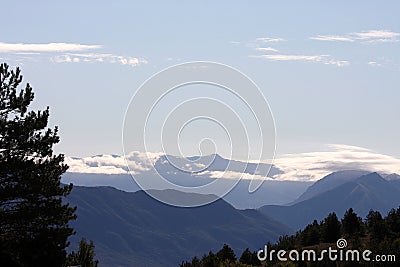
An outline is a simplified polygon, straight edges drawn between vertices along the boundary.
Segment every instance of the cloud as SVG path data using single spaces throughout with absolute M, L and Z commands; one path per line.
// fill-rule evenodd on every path
M 287 154 L 277 158 L 274 162 L 275 166 L 282 170 L 284 173 L 273 176 L 275 179 L 280 180 L 310 181 L 315 181 L 327 175 L 332 172 L 343 170 L 355 169 L 371 171 L 387 174 L 400 172 L 400 160 L 391 156 L 378 153 L 362 147 L 334 144 L 326 145 L 327 151 L 322 151 L 292 154 Z
M 333 59 L 330 55 L 304 55 L 282 54 L 264 54 L 266 55 L 251 56 L 253 57 L 260 58 L 271 61 L 300 61 L 313 62 L 317 62 L 322 63 L 328 65 L 334 65 L 340 67 L 346 66 L 350 65 L 350 62 L 345 60 L 337 60 Z
M 12 58 L 16 61 L 37 60 L 50 59 L 50 61 L 57 63 L 71 63 L 94 62 L 116 63 L 124 65 L 136 66 L 149 63 L 144 58 L 116 55 L 108 53 L 88 53 L 88 50 L 95 50 L 102 49 L 103 45 L 92 45 L 72 43 L 44 43 L 40 44 L 28 43 L 8 43 L 0 42 L 0 53 L 8 53 L 8 56 Z
M 350 65 L 350 62 L 346 60 L 330 60 L 326 62 L 323 63 L 329 65 L 334 65 L 340 67 L 342 67 Z
M 318 35 L 310 38 L 310 39 L 322 41 L 334 41 L 353 42 L 358 41 L 371 43 L 394 42 L 400 41 L 400 33 L 387 30 L 368 30 L 370 31 L 357 32 L 349 33 L 345 35 Z
M 254 180 L 252 179 L 261 180 L 275 180 L 271 178 L 261 175 L 251 174 L 247 173 L 243 173 L 232 171 L 211 171 L 207 172 L 208 171 L 198 174 L 200 175 L 205 175 L 210 177 L 211 178 L 215 178 L 232 179 L 239 180 L 237 179 L 250 180 Z
M 259 37 L 261 38 L 256 38 L 256 42 L 267 43 L 273 43 L 286 41 L 285 39 L 281 38 L 275 38 L 263 37 Z
M 256 51 L 269 52 L 278 52 L 278 50 L 274 48 L 270 47 L 258 47 L 257 46 Z
M 316 181 L 333 172 L 343 170 L 366 170 L 383 174 L 400 173 L 400 159 L 387 155 L 376 152 L 366 148 L 341 144 L 328 144 L 322 149 L 318 151 L 282 155 L 276 158 L 273 163 L 275 167 L 283 172 L 273 176 L 273 180 L 298 181 Z M 65 161 L 70 167 L 68 172 L 87 173 L 118 174 L 128 174 L 128 170 L 127 163 L 131 174 L 151 173 L 156 162 L 164 154 L 160 153 L 147 153 L 135 151 L 126 155 L 126 161 L 123 156 L 113 155 L 100 155 L 92 157 L 76 158 L 66 157 Z M 209 178 L 238 179 L 254 179 L 267 180 L 272 179 L 261 175 L 254 175 L 247 173 L 243 173 L 232 171 L 205 171 L 194 175 Z
M 340 41 L 349 42 L 353 42 L 354 40 L 349 37 L 344 36 L 330 35 L 318 35 L 314 37 L 310 37 L 310 39 L 322 41 Z
M 72 63 L 85 62 L 99 62 L 118 63 L 124 65 L 137 66 L 142 64 L 146 64 L 149 62 L 146 60 L 141 58 L 121 56 L 117 55 L 101 53 L 81 53 L 83 54 L 75 53 L 69 53 L 67 54 L 59 55 L 55 56 L 50 59 L 52 62 L 61 63 L 69 63 L 74 62 Z
M 155 162 L 161 155 L 161 153 L 143 153 L 136 151 L 126 154 L 126 161 L 123 156 L 113 155 L 101 155 L 90 157 L 79 158 L 67 157 L 65 158 L 65 162 L 69 167 L 68 172 L 79 173 L 91 173 L 114 174 L 127 174 L 129 169 L 132 174 L 135 174 L 149 171 L 151 167 Z
M 361 40 L 365 40 L 369 42 L 397 42 L 399 41 L 400 33 L 395 32 L 386 30 L 370 30 L 370 31 L 354 33 L 349 34 L 355 37 L 354 38 Z
M 0 42 L 0 52 L 5 53 L 9 53 L 32 52 L 61 52 L 82 51 L 102 48 L 102 45 L 90 45 L 71 43 L 45 43 L 41 44 L 23 43 L 8 43 Z
M 293 55 L 279 54 L 276 54 L 272 55 L 267 55 L 255 56 L 257 57 L 273 61 L 315 61 L 320 62 L 326 56 L 324 55 L 311 55 L 313 56 L 307 55 Z
M 380 67 L 383 65 L 375 61 L 370 61 L 367 63 L 369 66 L 376 67 Z

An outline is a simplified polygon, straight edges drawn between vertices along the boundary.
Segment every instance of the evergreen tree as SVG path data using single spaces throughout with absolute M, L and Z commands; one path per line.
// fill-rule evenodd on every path
M 32 111 L 27 109 L 35 97 L 29 84 L 23 89 L 19 89 L 22 79 L 19 67 L 14 70 L 10 70 L 8 65 L 3 62 L 0 66 L 0 221 L 0 261 L 2 266 L 50 266 L 54 267 L 61 266 L 65 263 L 66 255 L 65 249 L 68 245 L 67 238 L 73 234 L 73 229 L 69 227 L 68 222 L 75 218 L 75 209 L 64 203 L 63 198 L 69 194 L 73 185 L 62 186 L 60 182 L 61 175 L 69 168 L 63 162 L 65 157 L 61 154 L 53 155 L 53 145 L 59 142 L 57 127 L 53 129 L 47 128 L 49 113 L 49 108 L 43 111 Z
M 328 215 L 324 220 L 321 226 L 322 226 L 322 234 L 323 242 L 335 242 L 340 238 L 340 234 L 341 224 L 338 219 L 335 213 L 333 212 Z
M 223 261 L 228 260 L 230 262 L 234 262 L 236 261 L 236 257 L 234 251 L 226 244 L 224 244 L 222 249 L 216 254 L 219 259 Z
M 303 232 L 301 233 L 302 237 L 301 240 L 302 245 L 307 246 L 318 244 L 320 241 L 320 227 L 317 221 L 318 220 L 314 220 L 312 224 L 307 225 Z
M 257 266 L 261 265 L 261 263 L 257 256 L 256 252 L 252 252 L 247 248 L 242 254 L 239 260 L 240 263 L 252 266 Z
M 346 211 L 342 220 L 342 230 L 344 235 L 350 237 L 351 237 L 355 234 L 361 232 L 362 220 L 362 219 L 356 215 L 351 207 L 350 209 Z
M 67 264 L 65 265 L 70 266 L 91 267 L 97 267 L 98 263 L 98 260 L 94 260 L 95 254 L 94 249 L 95 247 L 93 241 L 87 242 L 85 238 L 82 238 L 79 244 L 79 247 L 77 252 L 72 252 L 72 253 L 68 255 Z
M 382 240 L 384 236 L 386 233 L 386 226 L 381 214 L 377 211 L 370 210 L 366 218 L 366 222 L 367 228 L 371 234 L 371 238 L 377 240 Z
M 400 237 L 400 209 L 399 207 L 396 211 L 395 209 L 390 210 L 386 218 L 385 219 L 386 224 L 391 234 L 395 236 L 393 237 Z
M 220 265 L 220 261 L 216 255 L 210 251 L 208 255 L 204 255 L 201 260 L 202 266 L 213 267 L 219 267 Z

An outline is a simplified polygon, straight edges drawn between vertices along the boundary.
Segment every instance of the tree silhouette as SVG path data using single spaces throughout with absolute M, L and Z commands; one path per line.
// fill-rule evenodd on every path
M 57 127 L 53 129 L 47 128 L 49 113 L 49 108 L 43 111 L 31 111 L 27 109 L 35 97 L 29 84 L 22 89 L 17 89 L 23 80 L 19 68 L 10 71 L 8 65 L 4 63 L 0 65 L 0 190 L 0 261 L 2 266 L 63 266 L 66 256 L 67 238 L 73 233 L 73 229 L 69 227 L 68 222 L 75 218 L 75 209 L 64 203 L 63 198 L 69 194 L 73 185 L 65 186 L 60 185 L 60 177 L 68 168 L 63 162 L 65 157 L 61 154 L 53 155 L 53 145 L 59 142 Z
M 395 209 L 390 210 L 385 220 L 389 231 L 390 231 L 390 234 L 397 238 L 400 237 L 400 209 L 399 207 L 396 211 Z
M 350 237 L 351 237 L 355 234 L 361 232 L 362 223 L 362 219 L 355 214 L 352 208 L 350 208 L 350 209 L 346 211 L 342 220 L 342 230 L 344 235 Z
M 386 226 L 381 214 L 377 211 L 370 210 L 366 218 L 366 224 L 368 230 L 369 230 L 372 239 L 381 240 L 384 236 L 386 233 Z
M 322 237 L 324 242 L 334 242 L 338 239 L 340 238 L 340 234 L 341 224 L 338 219 L 335 213 L 333 212 L 328 215 L 324 220 L 321 226 L 322 226 Z
M 247 248 L 242 254 L 239 260 L 239 262 L 245 264 L 253 266 L 259 266 L 261 263 L 257 256 L 256 252 L 252 252 Z
M 302 234 L 302 245 L 306 246 L 318 244 L 320 241 L 320 227 L 317 221 L 318 220 L 314 220 L 312 224 L 307 225 Z
M 228 260 L 230 262 L 234 262 L 236 261 L 236 257 L 234 251 L 226 244 L 224 244 L 222 249 L 221 250 L 216 253 L 218 254 L 216 254 L 219 259 L 223 261 Z
M 72 253 L 68 255 L 67 262 L 66 266 L 71 266 L 90 267 L 97 267 L 98 263 L 98 260 L 94 260 L 95 254 L 94 249 L 95 247 L 93 241 L 87 242 L 85 238 L 82 238 L 79 244 L 79 248 L 78 248 L 77 252 L 72 252 Z

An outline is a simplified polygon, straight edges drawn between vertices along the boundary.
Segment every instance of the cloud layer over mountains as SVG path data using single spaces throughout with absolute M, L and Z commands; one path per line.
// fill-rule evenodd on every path
M 332 144 L 326 146 L 326 148 L 320 151 L 292 154 L 287 154 L 280 156 L 274 160 L 274 167 L 269 174 L 270 178 L 266 178 L 258 173 L 247 170 L 244 174 L 239 172 L 232 171 L 224 172 L 219 169 L 212 168 L 192 175 L 203 176 L 209 178 L 234 178 L 251 179 L 254 173 L 254 178 L 259 179 L 268 179 L 298 181 L 315 181 L 323 177 L 332 172 L 342 170 L 357 169 L 371 171 L 375 171 L 383 174 L 400 173 L 400 159 L 387 155 L 381 154 L 365 148 L 345 145 Z M 153 170 L 156 163 L 163 165 L 168 164 L 165 160 L 162 153 L 144 153 L 135 151 L 127 155 L 126 160 L 123 156 L 113 155 L 99 155 L 91 157 L 77 158 L 67 157 L 66 162 L 70 167 L 68 171 L 75 173 L 128 174 L 128 169 L 126 162 L 128 161 L 132 174 L 142 174 Z M 199 163 L 197 160 L 192 167 L 196 169 Z M 219 157 L 219 161 L 224 162 L 225 159 Z M 192 166 L 186 166 L 189 170 Z M 267 162 L 262 164 L 267 166 Z

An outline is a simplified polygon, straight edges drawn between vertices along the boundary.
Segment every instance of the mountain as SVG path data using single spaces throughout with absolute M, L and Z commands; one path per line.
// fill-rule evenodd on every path
M 309 199 L 343 184 L 354 180 L 360 177 L 369 173 L 370 172 L 359 170 L 346 170 L 334 172 L 324 177 L 316 182 L 312 185 L 296 200 L 292 204 L 300 202 Z
M 210 250 L 218 250 L 225 242 L 238 252 L 248 247 L 254 250 L 264 245 L 268 241 L 275 241 L 280 235 L 292 233 L 290 229 L 256 210 L 238 210 L 234 208 L 224 200 L 219 200 L 208 205 L 195 208 L 182 208 L 170 206 L 159 202 L 148 196 L 144 191 L 132 192 L 125 192 L 109 187 L 83 187 L 75 186 L 68 198 L 69 203 L 78 207 L 77 212 L 78 218 L 72 225 L 77 233 L 70 241 L 75 245 L 82 236 L 95 242 L 97 257 L 100 261 L 100 266 L 176 266 L 184 259 L 188 259 L 194 255 L 202 255 Z M 212 196 L 185 193 L 169 190 L 158 192 L 176 198 L 208 198 Z
M 365 217 L 371 208 L 385 214 L 392 208 L 397 208 L 400 204 L 400 189 L 394 186 L 391 182 L 386 180 L 376 173 L 371 173 L 362 176 L 354 180 L 340 185 L 330 190 L 326 191 L 306 200 L 288 206 L 268 205 L 262 207 L 258 210 L 283 223 L 294 229 L 299 229 L 310 223 L 315 219 L 320 220 L 325 217 L 331 212 L 335 212 L 338 217 L 342 217 L 345 211 L 351 207 L 360 217 Z
M 396 174 L 397 173 L 393 173 L 384 177 L 386 180 L 392 181 L 396 180 L 400 180 L 400 175 Z
M 156 153 L 150 154 L 145 154 L 137 152 L 133 152 L 125 157 L 134 168 L 134 174 L 151 180 L 157 174 L 154 169 L 166 179 L 175 184 L 188 187 L 201 186 L 218 179 L 224 180 L 221 184 L 231 183 L 232 179 L 238 178 L 243 173 L 246 178 L 239 181 L 237 185 L 223 198 L 236 208 L 243 209 L 260 207 L 267 204 L 284 204 L 293 201 L 304 192 L 311 182 L 291 181 L 283 181 L 271 179 L 266 180 L 255 193 L 248 193 L 251 175 L 264 175 L 270 168 L 269 178 L 283 172 L 274 166 L 263 163 L 258 164 L 223 158 L 217 154 L 184 158 Z M 128 192 L 134 192 L 142 189 L 134 181 L 131 175 L 127 173 L 127 168 L 125 158 L 117 155 L 97 155 L 92 157 L 78 158 L 67 158 L 66 163 L 70 166 L 69 171 L 63 175 L 62 182 L 67 184 L 71 183 L 81 186 L 110 186 Z M 220 177 L 229 166 L 229 172 Z
M 154 166 L 157 171 L 163 173 L 173 173 L 179 171 L 179 169 L 194 173 L 198 175 L 208 177 L 208 172 L 220 171 L 222 172 L 226 170 L 242 173 L 255 174 L 260 174 L 265 176 L 272 177 L 277 174 L 281 174 L 283 172 L 273 165 L 262 163 L 257 164 L 244 161 L 232 160 L 224 158 L 217 154 L 210 154 L 212 155 L 200 156 L 196 156 L 185 158 L 168 155 L 163 155 L 159 157 Z M 206 169 L 207 173 L 200 173 Z

